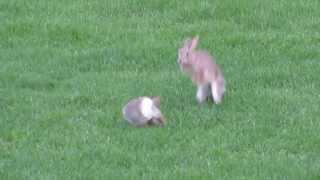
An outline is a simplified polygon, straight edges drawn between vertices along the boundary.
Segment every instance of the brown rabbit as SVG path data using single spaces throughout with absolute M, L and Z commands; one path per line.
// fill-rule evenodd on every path
M 196 50 L 199 38 L 198 36 L 191 39 L 187 39 L 184 43 L 183 47 L 178 50 L 178 62 L 180 66 L 181 70 L 190 76 L 192 81 L 197 87 L 197 92 L 196 97 L 199 103 L 202 103 L 207 97 L 212 95 L 213 100 L 217 104 L 221 103 L 223 96 L 225 92 L 225 81 L 221 70 L 214 60 L 212 56 L 205 51 L 200 50 Z
M 143 97 L 139 97 L 135 99 L 130 100 L 123 108 L 122 110 L 125 121 L 126 120 L 133 125 L 139 127 L 141 127 L 149 125 L 164 125 L 165 123 L 165 119 L 162 114 L 159 108 L 160 108 L 160 97 L 156 96 L 153 96 L 149 97 L 145 96 Z

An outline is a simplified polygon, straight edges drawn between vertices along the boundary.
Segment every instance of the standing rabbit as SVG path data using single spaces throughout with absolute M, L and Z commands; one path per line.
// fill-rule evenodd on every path
M 143 97 L 139 97 L 135 99 L 130 100 L 123 108 L 122 110 L 125 121 L 126 120 L 133 125 L 138 127 L 142 127 L 148 125 L 164 125 L 165 123 L 165 119 L 162 114 L 159 108 L 160 108 L 160 97 L 156 96 L 153 96 L 149 97 L 145 96 Z
M 200 37 L 196 36 L 191 39 L 187 39 L 184 43 L 183 47 L 178 50 L 178 62 L 182 71 L 189 75 L 192 81 L 197 87 L 197 92 L 196 97 L 199 103 L 202 103 L 207 97 L 212 95 L 213 100 L 217 104 L 221 103 L 223 96 L 225 92 L 225 81 L 221 70 L 214 60 L 212 56 L 205 51 L 201 50 L 196 50 L 199 38 Z

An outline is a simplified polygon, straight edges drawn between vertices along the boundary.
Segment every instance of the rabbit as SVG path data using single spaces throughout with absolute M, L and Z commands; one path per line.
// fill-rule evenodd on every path
M 180 69 L 185 73 L 190 76 L 191 80 L 197 87 L 196 99 L 199 103 L 203 103 L 207 97 L 212 97 L 212 98 L 216 105 L 221 103 L 225 92 L 225 80 L 222 72 L 219 66 L 215 62 L 214 58 L 207 52 L 202 50 L 196 50 L 197 45 L 199 40 L 199 36 L 196 36 L 191 39 L 189 38 L 185 40 L 183 47 L 178 49 L 178 64 L 180 65 Z
M 150 125 L 157 125 L 161 126 L 165 125 L 166 121 L 159 108 L 160 108 L 160 97 L 158 96 L 142 96 L 144 97 L 139 97 L 131 100 L 123 107 L 122 111 L 124 119 L 127 121 L 131 124 L 138 127 L 142 127 Z

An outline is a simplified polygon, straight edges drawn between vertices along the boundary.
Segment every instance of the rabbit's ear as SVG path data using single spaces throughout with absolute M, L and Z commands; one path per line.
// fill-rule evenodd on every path
M 158 96 L 152 96 L 150 97 L 155 105 L 155 106 L 159 108 L 160 106 L 160 97 Z
M 198 35 L 193 38 L 192 39 L 190 45 L 189 50 L 194 50 L 197 46 L 199 40 L 199 36 Z

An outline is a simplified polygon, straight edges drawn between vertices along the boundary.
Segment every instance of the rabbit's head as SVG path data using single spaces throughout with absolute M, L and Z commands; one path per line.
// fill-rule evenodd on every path
M 158 96 L 149 96 L 149 98 L 153 101 L 154 105 L 158 108 L 160 108 L 160 97 Z
M 182 65 L 190 64 L 190 55 L 197 46 L 199 38 L 200 37 L 196 36 L 191 39 L 189 38 L 185 40 L 184 44 L 180 49 L 179 47 L 178 54 L 178 62 L 181 66 Z

